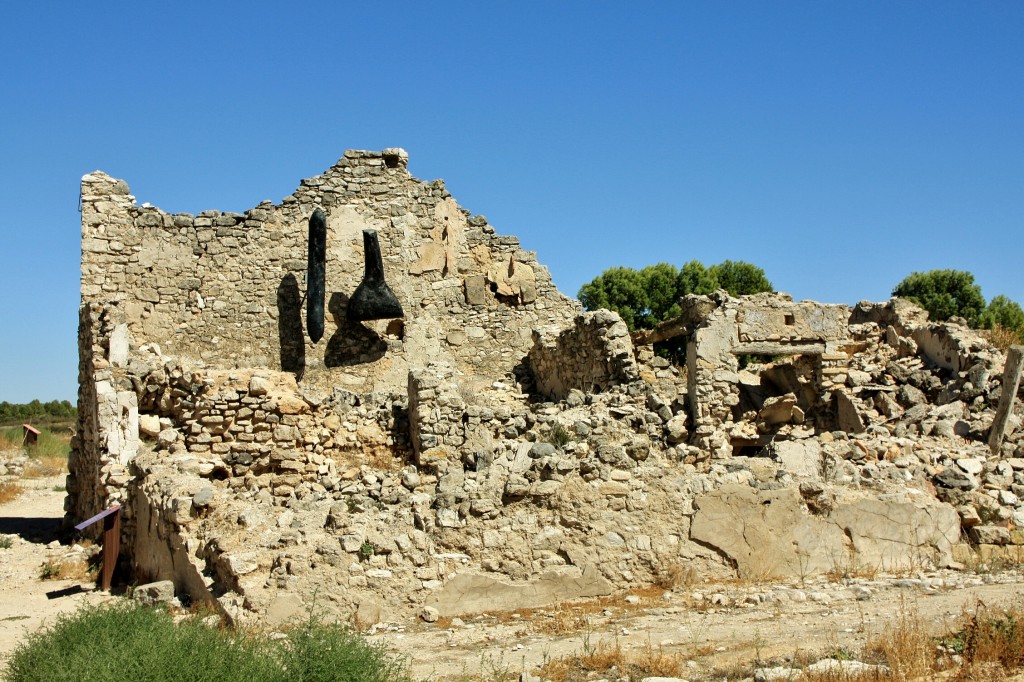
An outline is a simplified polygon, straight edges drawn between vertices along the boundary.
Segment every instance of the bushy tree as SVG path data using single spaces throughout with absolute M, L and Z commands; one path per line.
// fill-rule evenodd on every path
M 719 286 L 718 280 L 713 273 L 698 260 L 691 260 L 681 267 L 677 280 L 677 293 L 680 297 L 689 294 L 707 295 L 716 290 Z
M 927 272 L 913 272 L 893 288 L 892 295 L 908 299 L 916 303 L 929 312 L 930 318 L 935 321 L 944 321 L 954 316 L 966 318 L 971 325 L 978 326 L 981 322 L 981 316 L 987 307 L 980 286 L 975 283 L 973 275 L 969 272 L 953 270 L 932 270 Z
M 734 296 L 740 296 L 773 291 L 773 285 L 767 278 L 763 269 L 746 262 L 726 260 L 709 268 L 709 274 L 717 284 L 718 288 L 724 289 Z
M 1010 344 L 1017 344 L 1024 343 L 1024 310 L 1019 304 L 1005 296 L 999 295 L 991 300 L 982 316 L 981 327 L 1001 333 L 1005 343 Z
M 660 263 L 637 270 L 624 267 L 611 268 L 580 288 L 578 297 L 588 311 L 605 308 L 618 312 L 631 330 L 652 328 L 661 322 L 677 316 L 680 312 L 678 300 L 686 294 L 708 294 L 720 288 L 725 289 L 732 295 L 743 295 L 774 290 L 761 268 L 742 261 L 727 261 L 707 268 L 697 260 L 691 260 L 678 269 L 669 263 Z
M 647 328 L 652 327 L 664 320 L 678 316 L 681 312 L 678 303 L 679 296 L 677 290 L 678 271 L 675 267 L 667 263 L 660 263 L 655 265 L 645 267 L 639 271 L 640 278 L 646 298 L 646 308 L 636 321 L 636 328 Z
M 997 295 L 989 302 L 982 319 L 983 327 L 990 328 L 997 324 L 1005 328 L 1024 333 L 1024 310 L 1019 304 L 1005 296 Z
M 641 274 L 633 268 L 616 267 L 607 270 L 595 279 L 581 287 L 578 297 L 588 311 L 604 308 L 618 312 L 630 329 L 635 329 L 638 318 L 643 318 L 649 306 Z

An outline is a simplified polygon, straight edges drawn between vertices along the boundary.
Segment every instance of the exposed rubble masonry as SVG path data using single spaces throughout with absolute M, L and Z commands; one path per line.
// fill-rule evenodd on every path
M 1024 541 L 1024 439 L 1016 390 L 1020 354 L 1007 357 L 976 333 L 954 323 L 934 324 L 905 300 L 847 306 L 793 301 L 782 293 L 732 299 L 724 292 L 682 300 L 683 316 L 632 338 L 618 314 L 582 311 L 579 303 L 559 293 L 535 255 L 456 203 L 440 181 L 422 182 L 409 174 L 404 150 L 351 151 L 278 204 L 264 202 L 243 213 L 169 214 L 133 199 L 125 182 L 96 171 L 82 178 L 79 426 L 69 463 L 67 519 L 79 521 L 116 502 L 124 503 L 122 576 L 137 583 L 169 579 L 179 597 L 209 601 L 234 621 L 284 622 L 315 607 L 364 622 L 529 607 L 691 576 L 798 576 L 861 563 L 881 570 L 927 565 L 954 566 L 977 548 L 988 558 Z M 385 281 L 398 299 L 403 316 L 371 321 L 349 320 L 348 303 L 364 275 L 364 230 L 376 231 Z M 326 219 L 326 311 L 323 338 L 313 344 L 305 327 L 308 218 L 319 208 Z M 688 362 L 679 368 L 653 353 L 652 342 L 684 335 Z

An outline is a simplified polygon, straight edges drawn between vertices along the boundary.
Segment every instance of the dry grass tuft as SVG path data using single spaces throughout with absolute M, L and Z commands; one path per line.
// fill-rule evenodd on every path
M 22 474 L 23 478 L 47 478 L 67 473 L 67 459 L 57 456 L 43 456 L 32 458 L 27 461 Z
M 548 612 L 538 612 L 533 615 L 531 623 L 536 632 L 551 635 L 563 635 L 578 632 L 590 627 L 591 613 L 584 609 L 563 604 Z
M 648 643 L 636 652 L 625 652 L 617 640 L 612 644 L 602 641 L 592 648 L 589 644 L 589 640 L 585 639 L 582 652 L 546 662 L 534 673 L 545 679 L 554 682 L 580 682 L 593 679 L 595 674 L 602 674 L 618 678 L 637 679 L 648 677 L 678 677 L 683 671 L 686 663 L 679 654 L 667 653 L 660 647 L 656 647 Z
M 40 578 L 44 580 L 94 580 L 96 576 L 95 570 L 88 565 L 84 559 L 71 558 L 73 559 L 49 559 L 41 565 Z
M 935 654 L 936 646 L 934 637 L 928 625 L 922 621 L 916 609 L 901 603 L 899 615 L 894 624 L 885 630 L 879 638 L 870 644 L 867 649 L 868 655 L 880 662 L 884 662 L 892 670 L 889 679 L 900 681 L 931 678 L 938 670 L 940 666 Z
M 1019 345 L 1024 343 L 1024 339 L 1017 331 L 1005 327 L 997 323 L 989 333 L 989 338 L 993 345 L 1001 350 L 1006 351 L 1013 345 Z
M 24 489 L 16 483 L 9 481 L 2 481 L 0 484 L 0 504 L 11 502 L 21 495 Z
M 372 468 L 383 471 L 392 472 L 400 471 L 404 467 L 406 462 L 400 453 L 397 453 L 393 447 L 380 446 L 372 448 L 365 452 L 365 463 Z
M 670 590 L 679 587 L 691 585 L 697 582 L 698 576 L 694 568 L 677 561 L 671 561 L 657 566 L 655 578 L 655 585 L 661 589 Z

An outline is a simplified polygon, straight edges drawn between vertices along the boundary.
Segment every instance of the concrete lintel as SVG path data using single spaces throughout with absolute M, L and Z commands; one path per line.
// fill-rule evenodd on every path
M 762 355 L 787 355 L 802 354 L 819 355 L 825 353 L 826 345 L 822 342 L 785 343 L 779 342 L 756 341 L 743 343 L 732 347 L 730 352 L 735 355 L 749 354 Z

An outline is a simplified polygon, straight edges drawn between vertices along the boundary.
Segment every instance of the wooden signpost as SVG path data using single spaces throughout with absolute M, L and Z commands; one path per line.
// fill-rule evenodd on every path
M 98 521 L 103 520 L 104 524 L 104 530 L 102 542 L 102 560 L 99 581 L 100 588 L 105 591 L 109 591 L 114 570 L 119 553 L 120 535 L 120 517 L 121 505 L 115 505 L 86 520 L 75 526 L 76 530 L 81 531 Z

